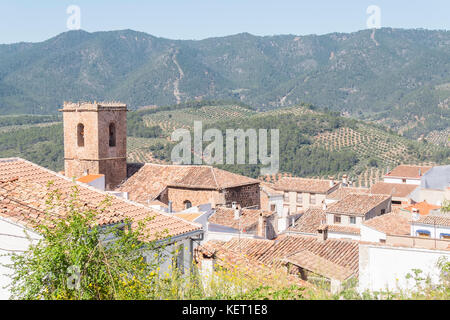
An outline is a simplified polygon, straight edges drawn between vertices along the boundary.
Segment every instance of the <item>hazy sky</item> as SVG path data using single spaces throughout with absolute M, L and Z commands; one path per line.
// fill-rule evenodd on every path
M 377 5 L 381 11 L 381 26 L 401 28 L 450 29 L 450 0 L 324 0 L 191 0 L 129 0 L 125 1 L 111 0 L 0 0 L 0 43 L 10 43 L 24 41 L 41 41 L 68 30 L 67 21 L 70 15 L 66 12 L 69 5 L 77 5 L 81 10 L 80 21 L 81 29 L 91 32 L 108 30 L 131 29 L 173 39 L 198 39 L 247 32 L 257 35 L 290 34 L 304 35 L 309 34 L 323 34 L 333 32 L 350 32 L 368 28 L 366 22 L 369 16 L 366 12 L 369 5 Z

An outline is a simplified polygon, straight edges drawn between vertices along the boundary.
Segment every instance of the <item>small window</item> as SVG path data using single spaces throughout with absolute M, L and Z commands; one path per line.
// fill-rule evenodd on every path
M 84 125 L 80 123 L 77 127 L 77 143 L 78 147 L 84 147 Z
M 446 233 L 441 233 L 440 236 L 441 239 L 450 240 L 450 234 Z
M 417 236 L 427 238 L 429 238 L 431 235 L 430 231 L 426 230 L 417 230 L 416 232 Z
M 192 203 L 188 200 L 187 200 L 183 202 L 185 209 L 188 209 L 192 207 Z
M 406 179 L 402 179 L 402 183 L 406 183 Z
M 311 194 L 310 197 L 310 204 L 315 205 L 316 203 L 316 194 Z
M 270 210 L 273 212 L 276 211 L 276 205 L 275 204 L 271 204 L 270 206 Z
M 385 209 L 381 209 L 381 215 L 385 214 L 386 212 L 386 210 Z
M 340 224 L 341 222 L 341 216 L 339 215 L 334 215 L 334 223 L 336 224 Z
M 109 128 L 109 146 L 111 147 L 115 147 L 116 145 L 116 132 L 115 125 L 114 123 L 110 123 Z
M 297 193 L 297 203 L 302 204 L 303 200 L 302 193 Z
M 356 217 L 351 216 L 350 219 L 350 224 L 356 224 Z
M 286 192 L 284 194 L 284 201 L 288 202 L 289 200 L 289 194 L 290 193 Z

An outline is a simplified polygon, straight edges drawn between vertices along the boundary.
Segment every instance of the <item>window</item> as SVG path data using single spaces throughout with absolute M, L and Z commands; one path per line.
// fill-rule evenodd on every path
M 109 128 L 109 146 L 111 147 L 115 147 L 116 145 L 116 134 L 115 125 L 114 123 L 110 123 Z
M 316 203 L 316 194 L 311 194 L 310 197 L 310 204 L 315 205 Z
M 441 233 L 440 236 L 441 239 L 450 240 L 450 234 L 445 233 Z
M 192 203 L 188 200 L 187 200 L 183 202 L 185 209 L 188 209 L 192 207 Z
M 427 238 L 429 238 L 431 234 L 430 231 L 426 230 L 417 230 L 416 232 L 417 236 Z
M 406 179 L 402 179 L 402 183 L 406 183 Z
M 336 224 L 340 224 L 341 222 L 341 216 L 339 215 L 334 215 L 334 223 Z
M 286 192 L 284 194 L 284 201 L 288 202 L 289 200 L 289 194 L 290 193 Z
M 302 193 L 297 193 L 297 203 L 298 203 L 302 204 L 303 200 L 302 197 Z
M 356 217 L 351 216 L 350 219 L 350 224 L 356 224 Z
M 276 205 L 275 204 L 271 204 L 270 206 L 270 210 L 273 212 L 276 211 Z
M 78 147 L 84 147 L 84 125 L 80 123 L 77 126 L 77 143 Z
M 386 210 L 385 209 L 381 209 L 381 215 L 385 214 L 386 212 Z

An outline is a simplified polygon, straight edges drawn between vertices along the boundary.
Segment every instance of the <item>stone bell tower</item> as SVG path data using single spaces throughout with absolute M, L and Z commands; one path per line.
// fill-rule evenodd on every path
M 65 176 L 78 178 L 90 174 L 105 174 L 106 189 L 111 190 L 125 180 L 127 176 L 126 149 L 126 119 L 127 105 L 119 103 L 77 103 L 65 102 L 61 111 L 63 112 L 65 172 Z

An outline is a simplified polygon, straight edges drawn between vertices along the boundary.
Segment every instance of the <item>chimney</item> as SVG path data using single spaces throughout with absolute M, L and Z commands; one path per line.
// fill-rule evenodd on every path
M 326 226 L 322 227 L 319 227 L 318 231 L 317 232 L 317 238 L 319 242 L 323 242 L 323 241 L 327 240 L 328 234 L 328 227 Z
M 261 212 L 258 218 L 257 234 L 259 237 L 266 238 L 266 219 L 263 215 Z
M 348 181 L 347 177 L 348 178 L 346 174 L 345 173 L 342 177 L 342 184 L 343 186 L 347 186 L 348 182 Z
M 168 213 L 172 213 L 172 201 L 168 201 Z
M 236 204 L 233 209 L 234 209 L 234 220 L 238 220 L 240 218 L 241 212 L 241 210 Z
M 419 211 L 417 208 L 413 208 L 412 213 L 412 220 L 414 221 L 418 221 L 420 216 Z
M 330 183 L 330 187 L 333 187 L 335 184 L 334 177 L 333 176 L 329 176 Z
M 323 204 L 322 209 L 325 210 L 327 209 L 327 205 L 324 201 Z

